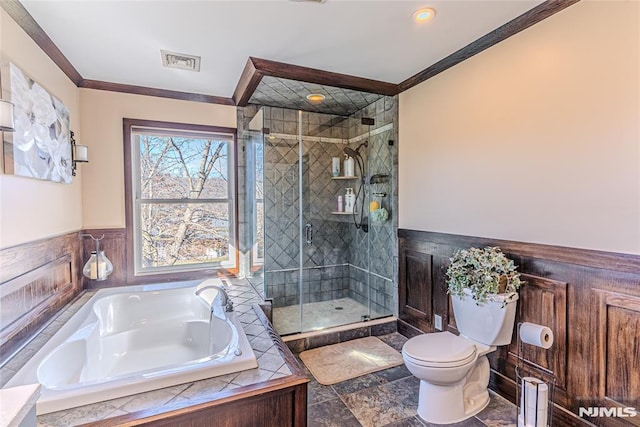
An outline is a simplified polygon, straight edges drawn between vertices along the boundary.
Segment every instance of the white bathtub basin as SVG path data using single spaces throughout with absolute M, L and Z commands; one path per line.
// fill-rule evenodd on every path
M 192 283 L 136 286 L 99 290 L 4 387 L 38 383 L 42 384 L 42 392 L 37 404 L 38 415 L 88 404 L 257 367 L 256 358 L 234 313 L 229 313 L 227 320 L 211 316 L 211 302 L 217 292 L 210 289 L 195 295 L 199 285 Z M 208 285 L 222 283 L 216 279 L 207 281 Z

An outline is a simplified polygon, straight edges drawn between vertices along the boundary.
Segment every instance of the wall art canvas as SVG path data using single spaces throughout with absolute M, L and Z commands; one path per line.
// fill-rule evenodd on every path
M 4 165 L 5 173 L 63 183 L 72 183 L 72 168 L 69 112 L 63 103 L 27 75 L 13 63 L 3 65 L 3 97 L 14 103 L 14 122 L 15 132 L 4 132 Z

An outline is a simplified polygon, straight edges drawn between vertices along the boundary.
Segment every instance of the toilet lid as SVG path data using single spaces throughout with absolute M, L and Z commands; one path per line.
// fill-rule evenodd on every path
M 412 338 L 406 342 L 403 348 L 403 353 L 415 360 L 428 363 L 453 365 L 457 362 L 463 364 L 473 359 L 476 352 L 476 347 L 471 341 L 447 332 L 425 334 Z

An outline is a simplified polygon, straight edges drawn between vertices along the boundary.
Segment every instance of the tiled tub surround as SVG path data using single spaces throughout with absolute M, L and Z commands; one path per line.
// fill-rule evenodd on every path
M 394 314 L 398 295 L 395 286 L 394 267 L 397 257 L 395 227 L 397 223 L 395 216 L 397 177 L 397 147 L 388 143 L 398 137 L 393 125 L 397 115 L 396 98 L 384 97 L 349 117 L 312 113 L 302 113 L 303 157 L 303 222 L 313 224 L 313 243 L 303 246 L 303 303 L 313 303 L 348 297 L 368 306 L 367 300 L 371 295 L 371 308 L 375 313 Z M 265 128 L 269 128 L 272 138 L 265 138 L 264 188 L 265 192 L 265 296 L 272 299 L 275 308 L 300 304 L 299 274 L 296 270 L 299 266 L 299 232 L 298 121 L 298 111 L 263 106 Z M 371 191 L 387 195 L 378 199 L 389 212 L 390 218 L 384 223 L 372 223 L 367 234 L 355 228 L 351 215 L 340 216 L 332 214 L 337 208 L 337 196 L 344 193 L 347 187 L 358 189 L 360 181 L 331 180 L 331 164 L 333 156 L 342 158 L 345 144 L 355 149 L 366 140 L 370 148 L 361 150 L 365 160 L 367 174 L 387 174 L 388 182 L 371 185 Z M 375 126 L 361 125 L 362 117 L 376 117 Z M 364 210 L 367 216 L 369 196 L 367 192 Z
M 109 419 L 108 424 L 129 421 L 136 413 L 145 414 L 150 413 L 159 414 L 226 397 L 279 381 L 297 372 L 298 366 L 288 364 L 279 346 L 273 341 L 273 333 L 270 334 L 265 316 L 256 310 L 260 300 L 252 288 L 244 279 L 228 279 L 227 288 L 236 312 L 258 361 L 258 368 L 151 391 L 39 416 L 38 426 L 69 426 Z M 95 292 L 86 291 L 64 309 L 24 348 L 11 359 L 0 370 L 0 385 L 4 385 L 27 360 L 34 355 L 69 318 L 83 306 Z
M 257 368 L 257 361 L 235 312 L 224 313 L 216 300 L 218 293 L 212 286 L 223 286 L 222 280 L 218 278 L 204 281 L 178 282 L 167 284 L 130 286 L 99 290 L 16 374 L 7 384 L 8 387 L 38 383 L 42 384 L 41 394 L 38 400 L 38 413 L 43 414 L 197 380 Z M 212 316 L 212 306 L 218 310 Z

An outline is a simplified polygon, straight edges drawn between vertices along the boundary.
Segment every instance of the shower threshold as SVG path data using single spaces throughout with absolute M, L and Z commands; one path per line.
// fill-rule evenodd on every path
M 388 333 L 396 332 L 396 326 L 397 318 L 390 314 L 389 316 L 368 321 L 348 324 L 329 328 L 322 330 L 317 330 L 299 333 L 290 334 L 282 337 L 283 342 L 295 353 L 325 345 L 346 341 L 365 336 L 369 336 L 384 335 Z M 362 335 L 360 330 L 368 328 L 369 332 Z M 351 331 L 355 332 L 359 330 L 356 334 L 349 332 Z
M 298 334 L 302 331 L 311 333 L 325 330 L 343 325 L 348 325 L 347 330 L 351 328 L 353 324 L 358 323 L 371 324 L 372 321 L 361 322 L 369 316 L 367 306 L 349 298 L 338 299 L 319 302 L 303 303 L 303 312 L 302 329 L 300 326 L 300 305 L 295 305 L 283 307 L 278 307 L 273 309 L 273 323 L 276 330 L 281 336 L 293 334 Z M 369 318 L 376 318 L 384 316 L 385 314 L 372 311 Z

